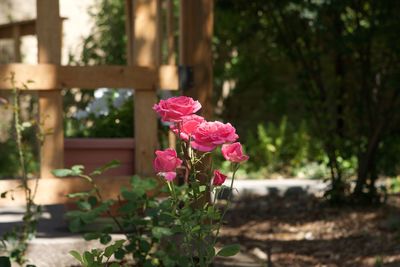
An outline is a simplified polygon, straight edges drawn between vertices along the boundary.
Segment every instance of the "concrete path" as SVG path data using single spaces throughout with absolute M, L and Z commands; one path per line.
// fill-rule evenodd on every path
M 322 193 L 327 189 L 327 184 L 320 180 L 298 179 L 274 179 L 270 180 L 234 180 L 234 186 L 237 190 L 234 194 L 241 196 L 250 194 L 251 195 L 261 195 L 276 194 L 283 195 L 287 194 L 296 193 L 318 194 Z M 229 186 L 231 181 L 229 180 L 225 182 L 225 185 Z

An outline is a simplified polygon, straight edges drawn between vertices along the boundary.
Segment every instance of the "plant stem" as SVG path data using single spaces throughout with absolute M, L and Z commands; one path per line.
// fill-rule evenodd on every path
M 80 175 L 80 177 L 85 179 L 89 181 L 94 189 L 97 196 L 102 203 L 104 201 L 100 191 L 97 185 L 91 177 L 87 175 Z M 109 209 L 107 209 L 106 212 L 109 217 L 113 220 L 119 229 L 122 233 L 125 233 L 125 230 L 121 224 L 115 216 L 111 213 Z M 125 235 L 127 235 L 126 233 Z
M 228 197 L 228 201 L 226 206 L 219 221 L 217 225 L 217 230 L 214 239 L 213 243 L 214 248 L 221 228 L 223 218 L 224 218 L 226 213 L 230 207 L 230 206 L 232 202 L 233 191 L 233 187 L 235 176 L 236 173 L 239 167 L 239 164 L 233 164 L 233 172 L 230 187 L 230 193 Z
M 16 257 L 16 261 L 21 264 L 25 261 L 24 256 L 26 252 L 27 246 L 27 241 L 32 237 L 29 235 L 34 235 L 37 229 L 34 229 L 36 220 L 35 215 L 38 211 L 37 209 L 35 212 L 32 211 L 35 204 L 33 200 L 34 196 L 29 186 L 28 181 L 25 158 L 23 150 L 22 141 L 22 134 L 23 126 L 20 119 L 20 108 L 19 99 L 20 93 L 19 89 L 16 85 L 15 78 L 15 74 L 11 73 L 10 81 L 11 81 L 13 88 L 13 108 L 14 126 L 16 134 L 16 139 L 18 154 L 19 161 L 21 172 L 21 179 L 22 187 L 24 191 L 25 195 L 25 206 L 26 210 L 23 218 L 23 222 L 21 234 L 18 240 L 19 241 L 18 246 L 20 250 L 20 254 Z M 37 179 L 36 184 L 37 186 Z

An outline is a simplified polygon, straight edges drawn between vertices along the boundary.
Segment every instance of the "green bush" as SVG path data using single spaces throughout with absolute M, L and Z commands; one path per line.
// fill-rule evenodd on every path
M 288 121 L 287 117 L 283 117 L 279 124 L 269 123 L 266 125 L 258 124 L 256 133 L 249 132 L 245 145 L 248 152 L 252 160 L 247 166 L 249 170 L 256 170 L 263 169 L 270 173 L 274 173 L 279 172 L 290 176 L 295 175 L 298 170 L 312 163 L 322 163 L 324 160 L 324 153 L 319 142 L 312 142 L 308 132 L 307 126 L 304 121 L 297 127 Z

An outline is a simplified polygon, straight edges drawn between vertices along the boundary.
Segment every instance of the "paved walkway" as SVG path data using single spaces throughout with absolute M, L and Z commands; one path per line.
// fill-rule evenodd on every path
M 322 193 L 326 190 L 327 184 L 320 180 L 298 179 L 271 179 L 267 180 L 235 180 L 234 186 L 237 190 L 234 194 L 241 196 L 250 194 L 251 195 L 260 195 L 277 194 L 281 195 L 290 194 L 299 194 L 303 193 L 308 194 L 316 194 L 318 195 Z M 224 184 L 229 185 L 231 181 L 229 180 Z
M 63 215 L 65 211 L 63 205 L 53 205 L 44 207 L 44 212 L 38 226 L 38 235 L 36 239 L 32 241 L 27 255 L 33 264 L 39 267 L 69 267 L 78 264 L 68 253 L 72 249 L 82 251 L 101 246 L 97 241 L 86 242 L 80 235 L 71 234 L 67 229 L 67 225 Z M 325 184 L 315 180 L 307 180 L 290 179 L 286 180 L 239 180 L 235 182 L 235 186 L 240 195 L 244 195 L 253 194 L 257 195 L 278 194 L 284 195 L 289 194 L 305 193 L 310 194 L 318 194 L 324 190 Z M 0 235 L 9 230 L 22 220 L 23 212 L 23 208 L 0 208 Z M 215 267 L 259 267 L 266 266 L 259 263 L 248 255 L 240 254 L 235 257 L 223 259 L 217 259 Z M 115 240 L 123 236 L 114 235 Z

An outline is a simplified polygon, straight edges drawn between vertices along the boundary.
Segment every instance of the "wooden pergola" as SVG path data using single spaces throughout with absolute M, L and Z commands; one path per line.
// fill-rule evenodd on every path
M 173 0 L 126 0 L 126 23 L 128 66 L 61 66 L 62 22 L 59 13 L 59 0 L 37 0 L 37 19 L 0 25 L 0 39 L 9 38 L 14 40 L 17 62 L 21 58 L 19 50 L 21 35 L 36 35 L 38 42 L 38 64 L 30 65 L 17 63 L 0 65 L 0 90 L 12 90 L 11 82 L 1 79 L 9 76 L 14 71 L 17 83 L 23 83 L 29 80 L 33 81 L 27 90 L 38 94 L 39 104 L 39 119 L 44 129 L 51 129 L 52 133 L 46 136 L 43 144 L 40 149 L 40 176 L 36 204 L 53 204 L 67 202 L 66 194 L 88 188 L 88 184 L 78 178 L 54 178 L 50 171 L 54 169 L 63 168 L 64 158 L 63 103 L 61 89 L 72 88 L 95 88 L 100 87 L 123 88 L 131 88 L 135 90 L 134 104 L 135 132 L 135 173 L 144 177 L 154 175 L 152 165 L 154 150 L 158 147 L 157 134 L 157 117 L 151 108 L 157 101 L 157 90 L 179 90 L 180 78 L 174 55 L 175 47 L 174 37 Z M 210 99 L 212 88 L 212 64 L 211 43 L 213 23 L 213 0 L 180 0 L 179 51 L 179 64 L 193 70 L 192 86 L 183 92 L 200 100 L 203 105 L 203 115 L 207 117 L 211 115 Z M 104 177 L 96 180 L 106 197 L 112 197 L 117 194 L 121 185 L 128 184 L 130 177 Z M 23 192 L 16 192 L 14 201 L 4 199 L 0 200 L 0 206 L 11 205 L 18 205 L 24 202 Z M 16 179 L 0 180 L 0 192 L 15 188 L 20 184 Z M 161 46 L 164 35 L 168 45 L 167 63 L 162 62 Z M 162 8 L 166 8 L 166 22 L 162 21 Z M 167 31 L 162 33 L 163 22 L 167 25 Z

